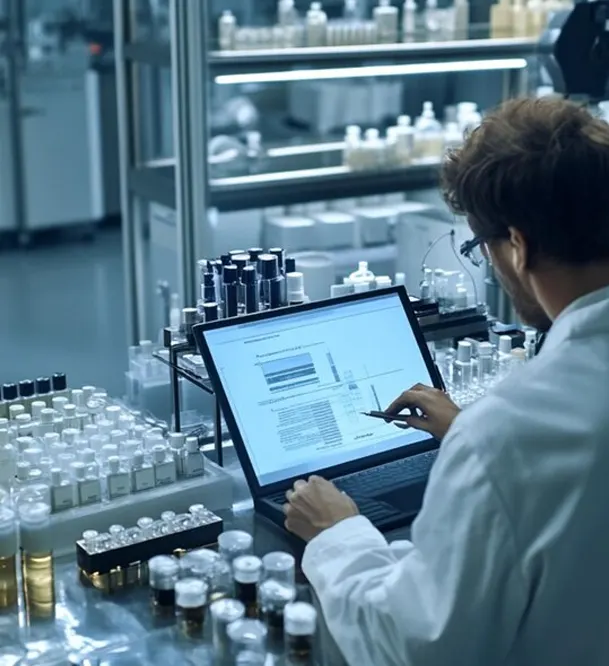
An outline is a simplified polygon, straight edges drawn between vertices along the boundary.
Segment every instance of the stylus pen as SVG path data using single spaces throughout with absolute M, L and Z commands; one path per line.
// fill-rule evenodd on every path
M 374 411 L 370 411 L 368 412 L 361 412 L 361 414 L 370 417 L 380 419 L 387 421 L 406 422 L 413 415 L 406 415 L 402 414 L 392 415 L 384 412 Z

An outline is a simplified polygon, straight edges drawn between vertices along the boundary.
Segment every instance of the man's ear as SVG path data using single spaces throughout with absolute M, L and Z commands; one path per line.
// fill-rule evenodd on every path
M 513 267 L 517 274 L 523 273 L 528 266 L 529 252 L 526 240 L 520 231 L 514 227 L 509 227 L 510 239 L 509 237 Z

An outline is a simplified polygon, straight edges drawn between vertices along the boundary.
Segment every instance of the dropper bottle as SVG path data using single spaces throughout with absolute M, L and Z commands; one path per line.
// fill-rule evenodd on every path
M 16 563 L 17 541 L 17 526 L 15 513 L 7 507 L 0 506 L 0 611 L 17 606 L 18 598 L 17 567 Z
M 464 394 L 470 390 L 472 378 L 472 346 L 470 342 L 462 340 L 458 342 L 457 353 L 457 357 L 455 361 L 454 368 L 453 379 L 456 390 Z
M 52 551 L 49 545 L 50 537 L 50 506 L 42 502 L 28 502 L 19 505 L 19 516 L 21 551 L 21 567 L 26 610 L 31 617 L 48 618 L 54 616 L 55 600 L 54 568 Z

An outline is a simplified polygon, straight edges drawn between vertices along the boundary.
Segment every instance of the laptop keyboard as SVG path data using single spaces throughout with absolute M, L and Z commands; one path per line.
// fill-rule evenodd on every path
M 376 525 L 386 525 L 393 522 L 399 523 L 403 521 L 405 513 L 387 502 L 374 498 L 381 494 L 426 479 L 439 451 L 433 450 L 415 456 L 392 462 L 382 466 L 365 470 L 332 480 L 336 486 L 351 496 L 357 504 L 360 513 Z M 267 499 L 277 504 L 285 504 L 285 493 L 281 492 Z M 412 507 L 414 512 L 418 507 Z
M 438 449 L 389 463 L 385 465 L 361 471 L 333 480 L 337 487 L 353 497 L 372 497 L 379 495 L 379 491 L 386 492 L 408 485 L 427 477 L 433 463 L 437 457 Z

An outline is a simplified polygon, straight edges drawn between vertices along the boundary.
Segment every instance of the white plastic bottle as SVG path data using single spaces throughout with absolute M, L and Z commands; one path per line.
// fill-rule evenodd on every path
M 442 22 L 440 13 L 438 9 L 437 0 L 426 0 L 425 9 L 425 27 L 427 39 L 429 41 L 436 41 L 440 39 L 440 35 L 442 28 Z
M 343 153 L 343 165 L 352 170 L 360 170 L 362 158 L 361 159 L 362 147 L 361 128 L 356 125 L 351 125 L 346 127 L 345 142 Z
M 416 0 L 405 0 L 403 7 L 402 22 L 402 38 L 403 42 L 407 43 L 416 41 L 416 21 L 417 5 Z
M 385 143 L 385 147 L 383 165 L 386 168 L 394 168 L 400 165 L 398 155 L 398 142 L 399 128 L 396 126 L 391 126 L 387 128 Z
M 52 468 L 50 473 L 51 481 L 50 493 L 51 499 L 51 507 L 53 513 L 73 508 L 75 504 L 76 494 L 74 484 L 64 478 L 63 472 L 61 468 Z
M 377 35 L 377 39 L 379 43 L 396 43 L 398 40 L 398 8 L 391 5 L 390 0 L 379 0 L 379 4 L 373 9 L 373 14 Z
M 185 447 L 186 437 L 183 433 L 173 432 L 168 435 L 168 443 L 176 465 L 176 472 L 179 477 L 184 475 L 183 463 L 182 463 Z
M 154 468 L 155 480 L 156 486 L 168 485 L 177 482 L 177 474 L 176 465 L 172 455 L 168 455 L 167 451 L 163 445 L 155 445 L 152 449 L 152 460 Z
M 462 340 L 458 342 L 456 359 L 454 363 L 453 378 L 454 387 L 461 394 L 462 400 L 471 389 L 472 377 L 472 346 L 470 342 Z
M 288 26 L 295 26 L 298 22 L 298 13 L 295 7 L 294 0 L 278 0 L 277 17 L 279 26 L 285 27 Z
M 436 118 L 432 102 L 426 101 L 423 106 L 423 110 L 421 115 L 417 120 L 415 126 L 415 154 L 418 160 L 430 162 L 434 162 L 438 160 L 442 157 L 444 150 L 444 133 L 441 124 Z
M 106 478 L 108 500 L 110 500 L 125 496 L 130 494 L 130 479 L 129 472 L 122 466 L 120 457 L 116 455 L 108 457 L 107 464 L 108 470 Z
M 234 14 L 229 10 L 224 10 L 219 20 L 219 40 L 220 50 L 234 50 L 236 42 L 237 24 Z
M 321 47 L 327 45 L 327 24 L 328 22 L 326 13 L 323 11 L 321 2 L 312 2 L 306 16 L 306 42 L 308 47 Z
M 410 117 L 407 115 L 400 115 L 397 120 L 396 156 L 396 161 L 399 166 L 407 166 L 412 160 L 414 152 L 415 130 L 412 126 Z
M 491 386 L 496 376 L 496 363 L 493 345 L 489 342 L 483 341 L 478 344 L 477 374 L 478 392 L 483 395 Z
M 385 149 L 385 145 L 380 136 L 379 130 L 375 128 L 370 128 L 365 131 L 365 137 L 363 145 L 363 162 L 366 169 L 375 170 L 381 169 L 384 163 Z
M 498 2 L 492 5 L 490 14 L 491 32 L 491 38 L 498 39 L 512 37 L 514 34 L 514 19 L 511 0 L 498 0 Z
M 197 437 L 188 437 L 186 440 L 186 445 L 183 454 L 182 464 L 184 476 L 188 478 L 204 475 L 204 460 L 199 448 L 199 443 Z
M 154 468 L 145 462 L 144 453 L 141 451 L 136 451 L 132 456 L 130 473 L 131 477 L 131 484 L 132 492 L 138 492 L 151 489 L 155 487 L 155 481 Z
M 368 285 L 368 289 L 373 285 L 375 280 L 375 276 L 373 272 L 369 270 L 367 261 L 360 261 L 358 264 L 358 270 L 350 274 L 349 279 L 354 287 L 359 284 L 363 284 Z
M 508 335 L 501 335 L 499 338 L 499 342 L 497 358 L 498 366 L 498 375 L 502 378 L 508 375 L 511 370 L 513 357 L 512 356 L 512 338 Z
M 82 506 L 96 503 L 101 501 L 101 485 L 100 480 L 94 469 L 89 470 L 84 462 L 75 462 L 71 465 L 73 477 L 76 487 L 76 492 L 78 504 Z
M 468 0 L 455 0 L 453 11 L 453 39 L 458 40 L 464 40 L 468 38 L 469 30 L 469 26 L 470 8 Z

